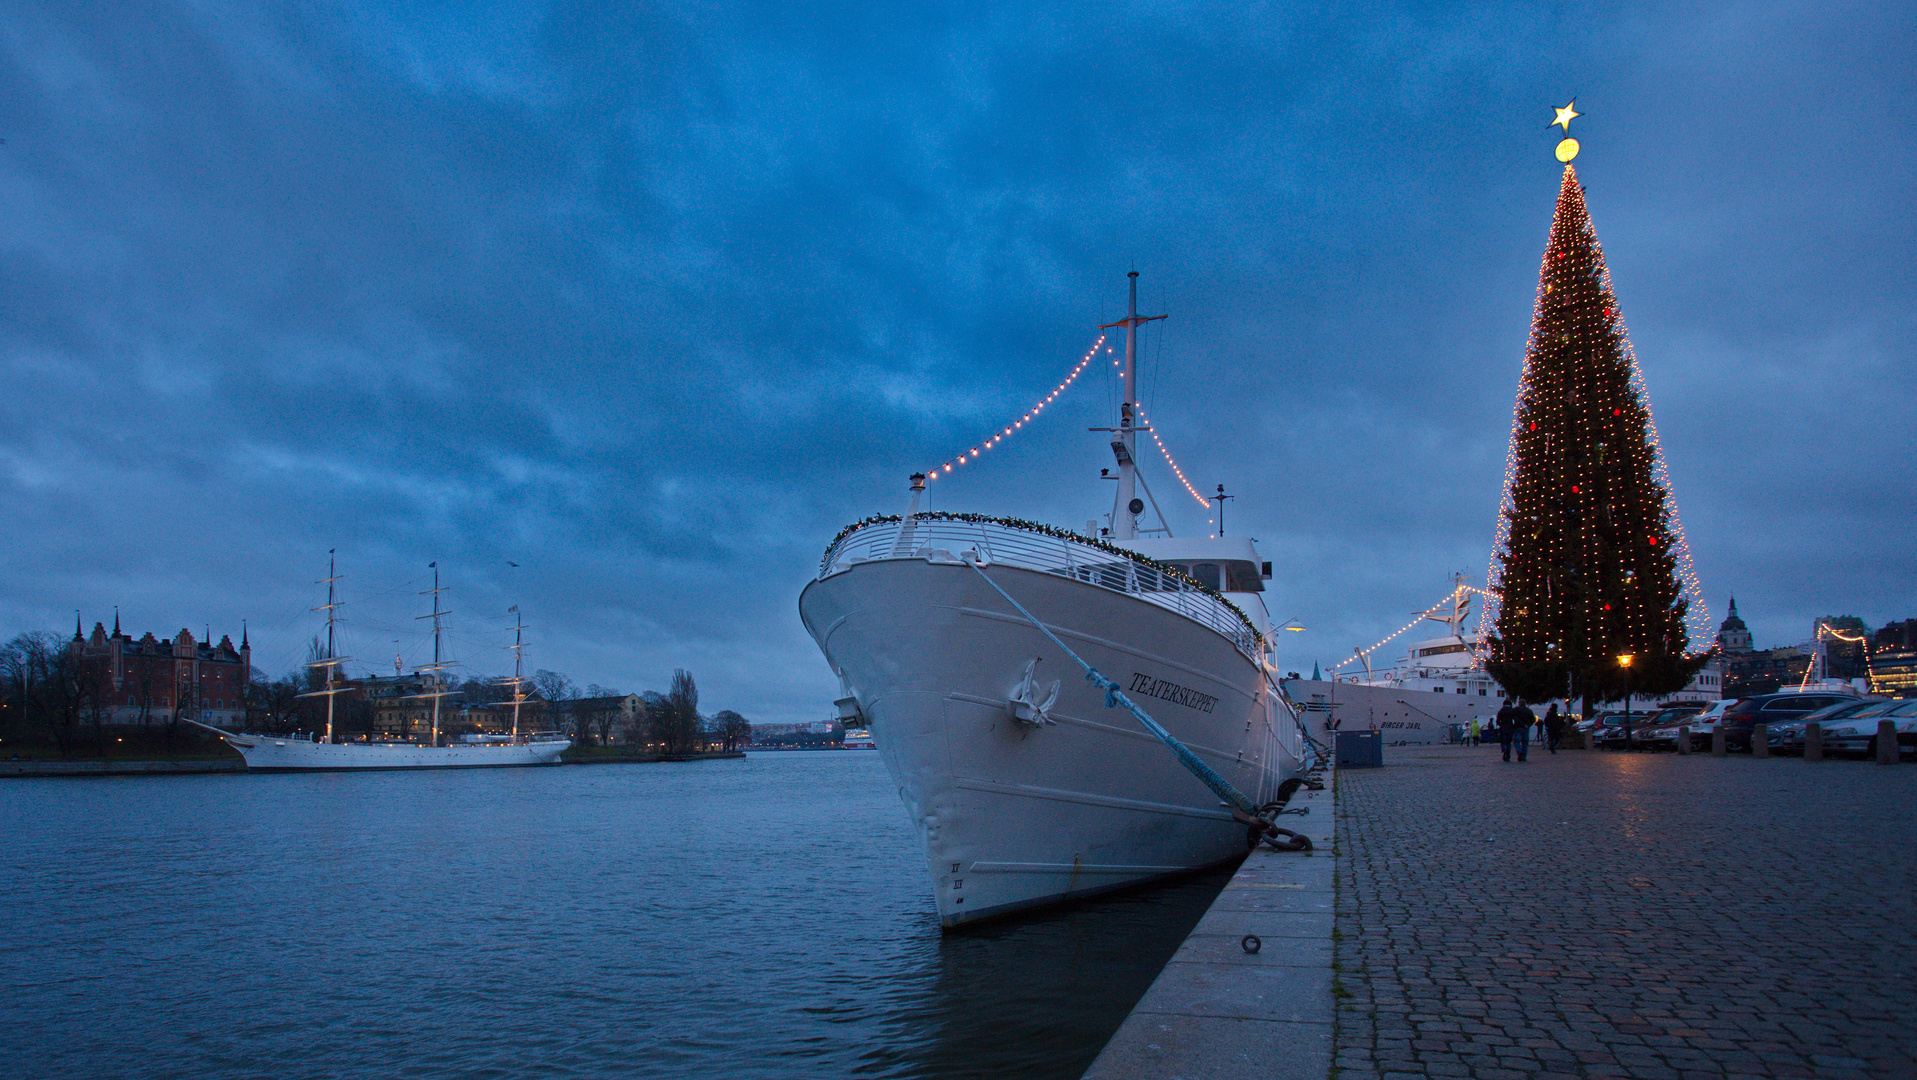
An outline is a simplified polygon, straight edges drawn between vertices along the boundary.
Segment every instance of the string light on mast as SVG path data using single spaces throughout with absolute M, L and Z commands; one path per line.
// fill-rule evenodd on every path
M 1497 599 L 1494 593 L 1462 583 L 1430 607 L 1414 615 L 1412 620 L 1369 648 L 1361 650 L 1354 650 L 1354 655 L 1329 669 L 1334 672 L 1374 653 L 1447 605 L 1454 604 L 1460 596 L 1471 594 L 1483 595 L 1488 599 Z
M 1209 510 L 1209 501 L 1195 488 L 1172 457 L 1153 426 L 1142 405 L 1138 405 L 1137 410 L 1145 430 L 1149 432 L 1168 465 L 1190 495 L 1203 507 Z
M 1094 358 L 1107 338 L 1102 333 L 1085 355 L 1060 383 L 1019 418 L 976 445 L 928 471 L 926 477 L 928 482 L 938 479 L 942 475 L 950 474 L 954 469 L 976 459 L 1033 420 L 1053 401 L 1076 380 Z
M 1874 661 L 1868 636 L 1863 634 L 1848 635 L 1820 620 L 1816 626 L 1816 643 L 1821 643 L 1822 639 L 1827 636 L 1836 640 L 1863 646 L 1868 684 L 1872 693 L 1878 693 L 1877 681 L 1874 671 Z M 1818 649 L 1814 649 L 1799 689 L 1806 689 L 1817 666 Z

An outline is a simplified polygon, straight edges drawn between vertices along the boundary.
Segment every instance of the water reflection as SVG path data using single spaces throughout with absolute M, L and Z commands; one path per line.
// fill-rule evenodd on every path
M 902 1034 L 919 1029 L 928 1033 L 923 1043 L 895 1053 L 906 1060 L 885 1063 L 882 1052 L 870 1054 L 859 1070 L 893 1076 L 953 1078 L 1021 1076 L 1079 1077 L 1231 876 L 1222 870 L 944 937 L 939 944 L 936 979 L 922 1006 L 897 1015 L 887 1026 Z

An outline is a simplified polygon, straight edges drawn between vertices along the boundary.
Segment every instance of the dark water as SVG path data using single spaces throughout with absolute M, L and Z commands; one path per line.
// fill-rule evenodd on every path
M 1225 882 L 1220 873 L 958 935 L 941 935 L 916 839 L 876 753 L 756 754 L 743 761 L 415 774 L 252 775 L 0 781 L 0 817 L 7 829 L 0 867 L 0 1075 L 194 1077 L 676 1076 L 1077 1077 Z

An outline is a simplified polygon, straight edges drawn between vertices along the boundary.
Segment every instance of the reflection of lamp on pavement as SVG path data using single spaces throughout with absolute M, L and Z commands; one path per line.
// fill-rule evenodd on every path
M 1617 660 L 1624 675 L 1625 693 L 1625 715 L 1624 722 L 1625 746 L 1627 750 L 1633 748 L 1632 735 L 1632 699 L 1629 674 L 1634 655 L 1626 653 L 1618 655 Z

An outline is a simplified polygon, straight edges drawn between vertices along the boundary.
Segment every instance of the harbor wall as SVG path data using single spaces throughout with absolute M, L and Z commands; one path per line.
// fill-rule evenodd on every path
M 1323 791 L 1300 790 L 1289 805 L 1310 813 L 1280 817 L 1280 825 L 1311 838 L 1312 852 L 1278 852 L 1263 846 L 1250 854 L 1088 1070 L 1084 1080 L 1159 1077 L 1217 1080 L 1323 1080 L 1330 1068 L 1333 1045 L 1332 933 L 1334 926 L 1334 769 L 1326 771 Z

